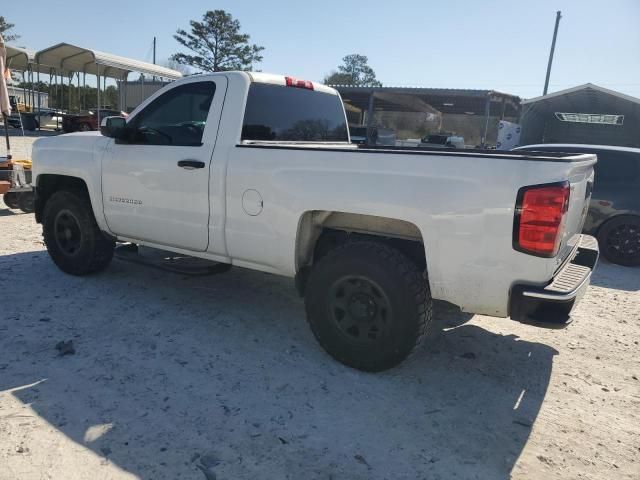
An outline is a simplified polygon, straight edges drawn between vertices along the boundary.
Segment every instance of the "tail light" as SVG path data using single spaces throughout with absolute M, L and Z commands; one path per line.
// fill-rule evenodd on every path
M 307 80 L 300 80 L 293 77 L 292 77 L 286 76 L 288 77 L 285 77 L 286 86 L 314 90 L 314 87 L 312 82 Z
M 553 257 L 557 255 L 561 242 L 565 219 L 569 204 L 570 186 L 568 182 L 523 187 L 519 190 L 516 203 L 513 237 L 513 247 L 518 251 L 544 257 Z

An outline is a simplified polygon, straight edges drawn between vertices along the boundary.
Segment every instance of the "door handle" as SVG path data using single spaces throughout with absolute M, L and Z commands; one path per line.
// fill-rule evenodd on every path
M 204 168 L 205 166 L 205 162 L 201 161 L 193 160 L 180 160 L 177 164 L 179 167 L 184 168 L 189 170 L 196 169 Z

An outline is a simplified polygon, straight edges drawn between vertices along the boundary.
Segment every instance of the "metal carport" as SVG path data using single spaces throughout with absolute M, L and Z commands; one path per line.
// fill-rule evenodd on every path
M 10 45 L 6 45 L 7 57 L 7 67 L 11 70 L 21 72 L 24 84 L 30 84 L 29 92 L 24 85 L 23 90 L 25 98 L 25 102 L 35 107 L 36 103 L 35 93 L 33 90 L 33 72 L 47 72 L 46 67 L 39 68 L 35 63 L 35 51 Z
M 521 119 L 522 132 L 520 141 L 522 145 L 542 143 L 572 143 L 614 145 L 633 147 L 640 147 L 640 99 L 589 83 L 583 85 L 522 101 L 523 109 Z
M 382 111 L 407 112 L 437 112 L 447 115 L 464 115 L 480 117 L 484 119 L 481 135 L 482 145 L 487 143 L 487 134 L 490 118 L 518 118 L 520 110 L 520 97 L 492 90 L 436 88 L 404 87 L 373 87 L 342 85 L 332 85 L 341 95 L 345 103 L 357 108 L 363 113 L 363 121 L 370 129 L 373 119 L 373 113 Z
M 60 43 L 53 46 L 39 51 L 35 53 L 34 59 L 38 72 L 43 71 L 43 67 L 48 68 L 51 75 L 68 73 L 70 84 L 73 74 L 78 74 L 78 85 L 80 81 L 80 74 L 83 74 L 83 81 L 86 85 L 86 74 L 95 75 L 97 79 L 98 111 L 98 122 L 100 122 L 99 113 L 102 106 L 100 100 L 100 82 L 102 77 L 104 87 L 108 78 L 126 82 L 129 72 L 138 72 L 144 75 L 172 80 L 180 79 L 183 75 L 175 70 L 153 64 L 66 43 Z

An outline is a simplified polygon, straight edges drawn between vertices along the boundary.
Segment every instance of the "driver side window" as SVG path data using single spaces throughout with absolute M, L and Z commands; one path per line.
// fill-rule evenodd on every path
M 127 124 L 127 129 L 129 133 L 125 143 L 150 145 L 185 146 L 201 146 L 204 129 L 209 111 L 215 92 L 215 83 L 208 81 L 190 83 L 173 88 L 160 96 L 148 105 Z

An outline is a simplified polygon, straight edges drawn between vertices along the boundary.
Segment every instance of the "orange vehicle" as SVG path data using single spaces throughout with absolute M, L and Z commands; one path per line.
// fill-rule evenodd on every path
M 3 200 L 7 207 L 14 209 L 19 209 L 27 213 L 32 213 L 34 210 L 34 196 L 33 191 L 30 185 L 31 181 L 31 173 L 32 164 L 31 160 L 12 160 L 0 159 L 0 192 L 3 196 Z

